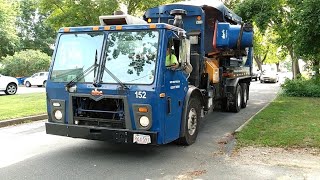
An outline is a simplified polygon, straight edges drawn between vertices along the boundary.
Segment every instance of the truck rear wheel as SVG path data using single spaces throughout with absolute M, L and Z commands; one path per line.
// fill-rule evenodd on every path
M 238 112 L 239 112 L 241 108 L 242 98 L 241 87 L 239 84 L 236 86 L 236 90 L 234 95 L 232 101 L 229 106 L 230 107 L 230 111 L 233 112 L 237 113 Z
M 241 100 L 242 98 L 241 104 L 241 108 L 246 108 L 247 104 L 248 96 L 248 87 L 246 83 L 241 83 L 240 87 L 241 86 L 242 93 Z
M 185 131 L 184 137 L 181 137 L 179 140 L 179 144 L 185 145 L 189 145 L 193 144 L 196 140 L 198 133 L 199 126 L 201 114 L 201 106 L 199 100 L 195 98 L 191 98 L 188 103 L 188 106 L 186 116 L 186 121 L 184 129 Z
M 221 110 L 224 112 L 228 112 L 229 111 L 228 106 L 228 99 L 227 98 L 223 98 L 221 101 Z

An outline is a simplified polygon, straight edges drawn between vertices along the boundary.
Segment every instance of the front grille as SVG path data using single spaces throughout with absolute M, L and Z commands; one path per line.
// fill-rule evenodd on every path
M 72 97 L 73 111 L 73 118 L 74 124 L 90 126 L 104 127 L 121 129 L 125 129 L 125 122 L 124 103 L 122 99 L 104 98 L 97 101 L 92 99 L 89 97 Z

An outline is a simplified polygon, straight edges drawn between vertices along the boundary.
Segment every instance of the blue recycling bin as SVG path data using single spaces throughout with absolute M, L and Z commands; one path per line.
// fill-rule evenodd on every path
M 18 81 L 19 85 L 23 85 L 24 84 L 24 80 L 28 77 L 16 77 L 16 78 Z

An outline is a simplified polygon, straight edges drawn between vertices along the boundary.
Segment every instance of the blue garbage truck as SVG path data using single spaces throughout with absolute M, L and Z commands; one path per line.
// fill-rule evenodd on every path
M 220 108 L 224 111 L 237 112 L 246 107 L 249 96 L 252 63 L 253 29 L 251 25 L 243 22 L 242 18 L 237 15 L 219 1 L 186 1 L 161 6 L 149 9 L 144 14 L 143 19 L 124 14 L 105 16 L 99 16 L 100 25 L 96 26 L 76 27 L 64 27 L 59 30 L 50 68 L 46 89 L 47 93 L 47 102 L 48 122 L 46 122 L 46 133 L 56 135 L 94 140 L 111 141 L 118 143 L 159 145 L 169 143 L 174 141 L 184 145 L 190 145 L 195 142 L 198 135 L 200 120 L 216 108 Z

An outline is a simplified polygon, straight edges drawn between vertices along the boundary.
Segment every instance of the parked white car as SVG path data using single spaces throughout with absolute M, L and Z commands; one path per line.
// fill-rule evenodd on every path
M 16 78 L 8 76 L 5 76 L 0 74 L 0 91 L 4 91 L 7 95 L 11 95 L 16 94 L 18 87 L 18 82 Z
M 275 71 L 264 71 L 261 76 L 260 78 L 260 82 L 262 83 L 267 82 L 272 82 L 276 83 L 279 82 L 279 77 L 277 72 Z
M 40 87 L 43 86 L 45 87 L 46 86 L 46 82 L 48 77 L 48 72 L 38 72 L 40 73 L 36 73 L 30 77 L 25 79 L 24 81 L 24 85 L 27 87 L 36 86 Z

